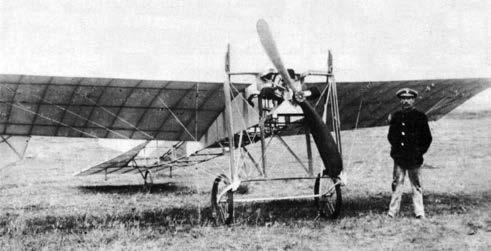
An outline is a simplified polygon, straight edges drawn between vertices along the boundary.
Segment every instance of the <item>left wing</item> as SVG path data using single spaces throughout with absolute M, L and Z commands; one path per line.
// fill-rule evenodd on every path
M 198 141 L 224 109 L 223 82 L 198 82 L 125 79 L 15 75 L 0 75 L 0 135 L 32 136 L 30 135 L 50 136 L 139 139 L 153 139 L 175 141 Z M 233 97 L 242 92 L 250 84 L 232 84 Z

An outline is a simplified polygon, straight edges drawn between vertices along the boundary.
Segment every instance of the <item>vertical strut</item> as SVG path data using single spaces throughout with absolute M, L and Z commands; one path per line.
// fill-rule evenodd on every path
M 310 132 L 307 127 L 305 131 L 306 141 L 307 150 L 308 160 L 308 172 L 309 176 L 313 177 L 314 173 L 313 166 L 313 162 L 311 144 Z
M 266 171 L 266 157 L 265 153 L 266 149 L 265 138 L 265 128 L 264 121 L 265 121 L 263 117 L 266 115 L 264 115 L 263 106 L 263 100 L 261 96 L 259 94 L 258 99 L 258 104 L 260 120 L 259 125 L 260 132 L 261 150 L 262 171 L 263 176 L 265 177 L 267 176 Z
M 230 152 L 230 175 L 233 183 L 238 182 L 238 177 L 235 162 L 235 155 L 234 148 L 235 148 L 232 116 L 230 88 L 230 45 L 227 45 L 227 50 L 225 58 L 225 66 L 226 76 L 223 87 L 225 103 L 225 115 L 226 127 L 228 135 L 229 146 Z
M 329 90 L 328 94 L 325 108 L 327 108 L 327 104 L 329 99 L 331 100 L 331 106 L 332 124 L 338 150 L 342 158 L 342 147 L 341 143 L 340 124 L 340 119 L 338 102 L 337 89 L 337 85 L 333 74 L 333 60 L 331 52 L 329 50 L 328 55 L 327 69 L 328 71 L 327 81 L 329 86 Z

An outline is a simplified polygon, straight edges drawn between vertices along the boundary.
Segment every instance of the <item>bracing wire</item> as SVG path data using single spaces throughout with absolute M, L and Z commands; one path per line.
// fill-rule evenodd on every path
M 18 105 L 11 103 L 7 103 L 10 105 L 27 112 L 32 114 L 36 114 L 41 117 L 52 122 L 54 122 L 69 128 L 75 131 L 79 132 L 92 138 L 98 138 L 98 137 L 80 130 L 62 122 L 56 120 L 45 116 L 36 112 L 32 111 L 24 106 L 19 104 Z
M 33 95 L 35 96 L 40 100 L 45 102 L 69 113 L 79 118 L 89 122 L 101 128 L 117 135 L 123 138 L 129 139 L 126 135 L 121 134 L 102 125 L 93 121 L 89 120 L 89 118 L 85 118 L 82 116 L 69 110 L 68 109 L 52 103 L 44 99 L 38 95 Z M 63 123 L 47 117 L 42 115 L 42 114 L 31 111 L 30 112 L 32 113 L 42 117 L 49 120 L 53 122 L 57 122 L 57 123 L 71 128 L 74 129 L 74 128 Z M 16 92 L 15 91 L 8 87 L 5 87 L 12 92 Z M 77 131 L 81 132 L 78 130 L 77 130 Z
M 134 129 L 148 137 L 148 138 L 152 140 L 156 138 L 152 136 L 145 132 L 146 131 L 141 130 L 137 127 L 126 120 L 122 118 L 116 114 L 107 109 L 91 99 L 85 96 L 83 96 L 85 99 L 89 101 L 94 105 L 100 108 L 107 113 L 118 119 L 124 123 L 128 125 Z
M 158 98 L 159 100 L 171 114 L 181 126 L 184 130 L 194 141 L 198 141 L 189 131 L 186 127 L 177 116 L 169 107 L 159 96 Z
M 358 127 L 359 119 L 363 102 L 363 99 L 361 99 L 358 107 L 357 118 L 356 117 L 355 127 L 353 133 L 349 150 L 348 157 L 347 165 L 348 167 L 351 165 L 352 153 L 353 147 L 355 142 L 359 135 L 359 131 L 357 131 Z

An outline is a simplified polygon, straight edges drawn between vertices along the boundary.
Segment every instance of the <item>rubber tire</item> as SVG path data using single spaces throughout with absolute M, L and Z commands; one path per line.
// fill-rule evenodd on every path
M 226 195 L 227 199 L 227 203 L 224 207 L 220 205 L 217 201 L 217 197 L 219 192 L 219 187 L 220 183 L 226 184 L 228 180 L 225 175 L 220 175 L 215 179 L 212 187 L 211 198 L 211 204 L 212 216 L 217 224 L 225 224 L 230 225 L 233 221 L 234 216 L 233 195 L 233 191 L 229 190 Z
M 332 212 L 326 209 L 328 201 L 323 201 L 320 197 L 316 197 L 314 200 L 319 214 L 320 215 L 324 217 L 332 219 L 336 219 L 340 214 L 342 209 L 342 200 L 341 185 L 339 184 L 335 186 L 334 194 L 335 198 L 333 206 L 334 211 Z M 322 174 L 318 174 L 316 180 L 315 178 L 314 190 L 314 194 L 317 195 L 319 194 L 321 175 Z M 330 179 L 333 183 L 331 184 L 335 183 L 334 179 Z

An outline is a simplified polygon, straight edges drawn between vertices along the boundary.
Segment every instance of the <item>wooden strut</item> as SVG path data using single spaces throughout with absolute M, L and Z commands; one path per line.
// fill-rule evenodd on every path
M 312 198 L 316 198 L 324 196 L 325 195 L 320 194 L 316 195 L 311 194 L 307 195 L 290 196 L 280 197 L 267 197 L 255 198 L 251 198 L 235 199 L 234 201 L 238 203 L 254 202 L 265 201 L 269 201 L 288 200 L 301 199 Z
M 263 117 L 265 116 L 263 108 L 263 100 L 261 96 L 259 94 L 258 99 L 258 106 L 260 118 L 259 129 L 260 127 L 260 133 L 261 151 L 262 171 L 262 175 L 267 178 L 266 167 L 266 163 L 267 165 L 265 151 L 266 153 L 265 135 L 265 131 L 264 121 Z
M 152 184 L 153 184 L 153 178 L 151 177 L 151 173 L 149 169 L 148 168 L 144 168 L 144 170 L 138 166 L 137 165 L 136 161 L 134 159 L 130 161 L 135 165 L 135 167 L 138 171 L 142 177 L 144 181 L 144 186 L 145 188 L 149 188 L 148 186 Z M 150 179 L 150 183 L 147 182 L 148 177 Z M 106 176 L 107 174 L 107 168 L 106 170 Z
M 235 202 L 242 203 L 252 202 L 265 201 L 270 201 L 275 200 L 273 201 L 284 200 L 304 199 L 311 198 L 319 198 L 327 195 L 331 195 L 335 188 L 340 182 L 339 180 L 338 180 L 323 193 L 316 194 L 300 195 L 293 196 L 273 197 L 252 198 L 248 198 L 234 199 Z
M 247 149 L 245 146 L 242 146 L 242 148 L 247 155 L 258 171 L 260 175 L 264 176 L 264 173 L 263 175 L 262 170 L 260 166 L 249 151 Z
M 234 139 L 232 108 L 231 102 L 230 87 L 230 45 L 228 44 L 227 48 L 227 52 L 225 58 L 225 66 L 226 76 L 223 87 L 224 95 L 225 108 L 225 112 L 226 130 L 228 134 L 230 157 L 229 166 L 231 179 L 231 183 L 235 183 L 235 182 L 239 181 L 237 170 L 235 163 L 235 154 L 234 147 L 235 149 Z
M 307 127 L 305 132 L 308 162 L 308 168 L 302 161 L 279 135 L 272 134 L 270 141 L 266 145 L 265 134 L 264 116 L 266 116 L 263 105 L 264 106 L 262 98 L 259 95 L 258 100 L 258 107 L 261 120 L 259 124 L 261 140 L 262 174 L 264 178 L 243 180 L 240 182 L 266 181 L 285 180 L 314 179 L 314 172 L 310 133 Z M 295 177 L 273 178 L 267 178 L 267 171 L 266 152 L 269 144 L 274 137 L 278 138 L 279 140 L 287 149 L 308 174 L 310 177 Z M 327 120 L 327 111 L 330 110 L 331 114 L 333 130 L 337 146 L 340 154 L 342 150 L 341 145 L 340 124 L 340 121 L 336 83 L 334 79 L 332 63 L 332 57 L 331 52 L 329 52 L 327 70 L 327 74 L 318 73 L 318 75 L 322 75 L 326 76 L 327 87 L 326 100 L 324 110 L 323 119 L 326 124 Z M 256 163 L 246 148 L 246 152 L 253 162 Z M 239 75 L 237 74 L 231 74 L 228 71 L 228 78 L 231 75 Z
M 258 170 L 265 179 L 261 180 L 276 180 L 274 179 L 267 179 L 267 170 L 266 151 L 272 139 L 276 137 L 287 149 L 308 174 L 308 175 L 313 178 L 314 172 L 310 133 L 307 127 L 305 132 L 308 162 L 308 167 L 302 161 L 280 136 L 272 134 L 268 143 L 266 143 L 266 137 L 265 133 L 266 127 L 264 123 L 266 114 L 264 110 L 264 101 L 259 95 L 258 100 L 258 106 L 260 118 L 259 129 L 260 129 L 261 149 L 261 164 L 262 170 Z M 328 72 L 323 74 L 319 73 L 319 75 L 326 75 L 327 91 L 323 117 L 324 122 L 327 122 L 327 110 L 329 109 L 331 113 L 333 131 L 335 135 L 335 140 L 339 151 L 341 154 L 341 146 L 340 123 L 339 110 L 338 108 L 336 84 L 332 72 L 332 54 L 329 52 L 327 71 Z M 224 88 L 230 85 L 230 75 L 240 75 L 235 73 L 230 73 L 230 63 L 229 58 L 230 52 L 228 46 L 226 57 L 226 81 L 224 84 Z M 235 167 L 235 159 L 231 160 L 234 163 L 233 170 L 231 168 L 231 178 L 235 174 L 237 174 L 237 167 Z M 245 150 L 247 154 L 257 168 L 258 168 L 258 164 L 247 150 L 246 148 Z M 227 127 L 232 127 L 231 123 L 227 123 Z M 230 141 L 228 145 L 235 146 Z M 229 140 L 234 137 L 229 135 Z M 227 98 L 226 100 L 226 112 L 227 110 Z M 231 156 L 234 149 L 231 148 Z M 290 178 L 279 178 L 284 180 Z
M 333 58 L 330 50 L 328 51 L 327 68 L 328 74 L 326 79 L 329 87 L 329 90 L 326 102 L 326 109 L 329 99 L 331 99 L 331 111 L 333 127 L 333 130 L 335 134 L 336 144 L 338 148 L 339 153 L 342 159 L 342 155 L 341 134 L 340 132 L 341 128 L 341 123 L 340 119 L 339 110 L 337 90 L 337 85 L 333 74 Z M 325 118 L 324 121 L 326 123 Z
M 331 196 L 337 192 L 339 185 L 343 183 L 340 179 L 323 174 L 319 174 L 316 178 L 313 177 L 313 164 L 311 146 L 310 132 L 307 128 L 305 133 L 307 148 L 307 153 L 309 161 L 307 167 L 279 135 L 275 135 L 274 131 L 269 132 L 270 139 L 267 145 L 265 143 L 265 123 L 266 115 L 264 111 L 264 106 L 262 98 L 258 96 L 258 104 L 260 119 L 259 125 L 261 137 L 261 154 L 263 173 L 263 178 L 240 181 L 238 177 L 237 167 L 235 164 L 234 154 L 233 150 L 235 146 L 233 140 L 234 137 L 232 121 L 230 91 L 230 78 L 232 74 L 230 72 L 230 45 L 228 45 L 225 60 L 225 64 L 226 78 L 224 82 L 226 128 L 228 133 L 230 152 L 230 172 L 231 178 L 228 183 L 219 176 L 216 180 L 220 180 L 224 181 L 226 186 L 218 195 L 216 192 L 216 181 L 215 181 L 212 191 L 212 206 L 217 203 L 224 202 L 222 199 L 225 194 L 228 194 L 227 198 L 229 219 L 226 224 L 233 222 L 233 202 L 251 202 L 277 200 L 287 200 L 311 198 L 318 198 L 327 196 Z M 330 179 L 335 183 L 328 188 L 326 192 L 306 195 L 299 195 L 279 197 L 248 198 L 236 199 L 234 201 L 233 195 L 240 182 L 271 181 L 299 180 L 301 179 L 316 179 L 316 187 L 320 179 Z M 277 137 L 280 141 L 302 166 L 309 175 L 309 177 L 266 178 L 266 158 L 265 153 L 269 144 L 274 137 Z M 328 142 L 327 147 L 336 147 L 340 154 L 341 148 L 340 121 L 336 85 L 332 71 L 332 56 L 330 50 L 327 62 L 327 74 L 325 74 L 328 87 L 328 92 L 326 96 L 325 106 L 323 119 L 324 124 L 320 121 L 318 117 L 314 116 L 316 125 L 320 124 L 322 133 L 326 133 L 326 129 L 327 107 L 330 100 L 331 102 L 330 108 L 332 121 L 332 130 L 335 134 L 335 142 L 331 137 L 327 137 Z M 268 56 L 282 78 L 285 84 L 295 93 L 299 91 L 283 64 L 266 21 L 260 19 L 257 23 L 257 31 L 262 44 Z M 302 109 L 315 115 L 315 110 L 311 107 L 309 103 L 305 103 Z M 335 166 L 339 164 L 342 169 L 342 156 L 336 156 Z M 341 163 L 338 163 L 338 157 L 341 157 Z M 329 149 L 329 154 L 336 150 Z M 320 139 L 315 134 L 314 139 Z M 323 144 L 316 144 L 319 148 L 319 145 L 324 146 Z M 244 158 L 243 153 L 240 157 Z
M 310 132 L 308 128 L 305 129 L 306 144 L 308 160 L 308 174 L 312 177 L 314 176 L 313 163 L 312 153 L 311 144 Z
M 4 143 L 16 154 L 20 161 L 24 156 L 26 152 L 28 144 L 31 138 L 32 137 L 28 136 L 24 146 L 22 150 L 19 152 L 10 142 L 9 144 L 9 139 L 13 136 L 8 136 L 0 135 L 1 140 L 0 143 Z
M 302 161 L 288 145 L 282 138 L 282 137 L 278 135 L 274 135 L 274 137 L 278 138 L 280 141 L 290 153 L 297 161 L 303 168 L 308 174 L 310 171 L 305 165 Z
M 139 168 L 137 166 L 137 169 L 141 175 L 144 181 L 144 185 L 146 186 L 150 184 L 153 184 L 153 177 L 152 179 L 151 174 L 150 170 L 149 170 L 145 168 L 145 170 L 143 171 Z M 149 181 L 151 182 L 147 182 L 147 179 L 151 180 Z
M 333 129 L 335 133 L 336 145 L 337 143 L 338 150 L 342 157 L 341 137 L 340 132 L 340 120 L 338 104 L 337 95 L 337 88 L 336 83 L 333 77 L 331 77 L 329 82 L 331 86 L 332 89 L 331 94 L 331 109 L 332 117 Z
M 266 178 L 248 179 L 240 181 L 243 183 L 250 182 L 273 181 L 277 181 L 294 180 L 304 180 L 315 179 L 318 177 L 281 177 L 279 178 Z M 321 179 L 331 179 L 331 177 L 326 176 L 322 176 Z

